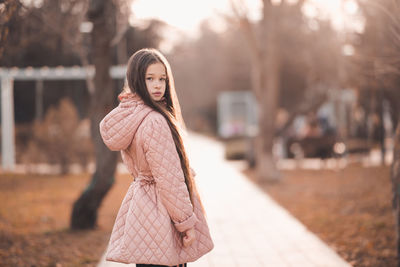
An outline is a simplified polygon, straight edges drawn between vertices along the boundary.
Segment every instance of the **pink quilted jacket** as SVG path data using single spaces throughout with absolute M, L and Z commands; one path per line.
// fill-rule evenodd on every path
M 104 142 L 111 150 L 120 151 L 124 163 L 134 179 L 129 188 L 118 212 L 106 253 L 106 260 L 127 263 L 136 263 L 170 265 L 175 265 L 196 260 L 213 249 L 214 246 L 205 217 L 200 206 L 197 194 L 194 203 L 194 212 L 184 180 L 184 176 L 171 132 L 166 120 L 162 115 L 145 104 L 137 94 L 128 94 L 128 97 L 122 98 L 119 106 L 106 115 L 100 123 L 100 132 Z M 183 247 L 182 240 L 183 232 L 193 227 L 195 228 L 196 240 L 190 247 Z M 190 168 L 194 175 L 194 170 Z

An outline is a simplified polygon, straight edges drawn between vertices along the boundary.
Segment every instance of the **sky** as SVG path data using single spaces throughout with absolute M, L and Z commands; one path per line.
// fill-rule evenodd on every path
M 204 0 L 200 1 L 196 0 L 134 0 L 132 5 L 133 19 L 135 21 L 139 21 L 143 19 L 156 18 L 166 22 L 176 29 L 189 34 L 195 35 L 198 27 L 201 22 L 206 19 L 212 19 L 218 23 L 218 13 L 230 13 L 230 7 L 229 0 Z M 253 13 L 258 13 L 261 1 L 255 0 L 251 0 L 249 6 Z
M 131 25 L 140 26 L 145 25 L 145 21 L 149 19 L 158 19 L 164 21 L 171 26 L 168 31 L 164 32 L 164 39 L 159 48 L 164 51 L 168 51 L 173 47 L 174 43 L 180 40 L 184 36 L 197 37 L 199 33 L 199 27 L 202 21 L 207 20 L 212 23 L 213 29 L 222 31 L 224 28 L 224 24 L 223 20 L 219 14 L 228 14 L 231 12 L 229 0 L 167 0 L 134 0 L 132 4 L 132 10 Z M 251 0 L 249 6 L 250 16 L 255 20 L 259 15 L 261 1 L 255 0 Z
M 138 26 L 144 25 L 144 21 L 153 18 L 164 21 L 171 26 L 170 30 L 166 33 L 168 37 L 165 42 L 161 44 L 161 49 L 168 50 L 172 47 L 174 42 L 178 40 L 182 34 L 192 37 L 196 37 L 199 32 L 199 26 L 201 22 L 207 19 L 212 23 L 214 30 L 224 30 L 224 24 L 223 20 L 219 14 L 232 14 L 230 0 L 204 0 L 200 1 L 196 0 L 134 0 L 131 7 L 133 14 L 131 20 L 131 24 Z M 330 19 L 334 27 L 338 30 L 350 29 L 361 32 L 363 28 L 363 21 L 356 16 L 358 9 L 355 0 L 308 0 L 303 7 L 303 11 L 305 15 L 311 18 L 321 18 Z M 242 0 L 247 7 L 251 19 L 256 20 L 261 17 L 261 0 Z M 278 3 L 281 0 L 271 0 Z M 296 2 L 296 0 L 287 0 L 290 2 Z

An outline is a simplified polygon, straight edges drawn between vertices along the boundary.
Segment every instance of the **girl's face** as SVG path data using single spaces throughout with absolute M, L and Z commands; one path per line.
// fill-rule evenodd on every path
M 146 69 L 145 80 L 147 89 L 152 99 L 156 101 L 159 101 L 164 95 L 166 87 L 166 79 L 167 77 L 165 68 L 163 64 L 158 62 L 148 66 L 147 71 Z

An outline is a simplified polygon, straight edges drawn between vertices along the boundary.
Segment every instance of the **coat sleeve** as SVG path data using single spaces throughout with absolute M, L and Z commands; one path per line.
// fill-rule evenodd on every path
M 184 232 L 193 227 L 197 221 L 189 195 L 179 157 L 175 145 L 170 128 L 166 120 L 161 114 L 157 113 L 147 119 L 144 123 L 144 127 L 142 131 L 143 149 L 151 171 L 156 183 L 156 188 L 158 191 L 162 202 L 166 208 L 176 228 L 180 232 Z

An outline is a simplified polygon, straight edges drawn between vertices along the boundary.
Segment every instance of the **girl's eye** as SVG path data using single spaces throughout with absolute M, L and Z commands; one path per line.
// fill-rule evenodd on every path
M 167 79 L 163 78 L 160 78 L 161 81 L 165 81 Z
M 148 80 L 152 80 L 154 78 L 150 77 L 145 78 Z

